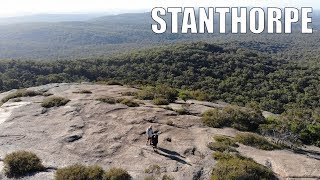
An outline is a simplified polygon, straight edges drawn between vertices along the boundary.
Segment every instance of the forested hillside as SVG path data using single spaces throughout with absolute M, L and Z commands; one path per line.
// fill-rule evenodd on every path
M 320 99 L 319 66 L 303 65 L 302 64 L 282 59 L 276 59 L 269 55 L 263 54 L 240 48 L 232 48 L 227 45 L 223 46 L 219 46 L 205 43 L 191 43 L 152 49 L 144 51 L 138 51 L 120 55 L 105 59 L 96 59 L 43 62 L 37 61 L 2 61 L 0 65 L 1 79 L 1 90 L 8 90 L 55 82 L 94 81 L 112 79 L 125 83 L 138 84 L 148 84 L 152 85 L 161 84 L 167 84 L 173 87 L 183 89 L 200 90 L 210 94 L 210 100 L 216 100 L 220 99 L 230 103 L 234 102 L 240 105 L 244 105 L 251 102 L 256 102 L 260 104 L 261 108 L 267 110 L 277 113 L 282 113 L 285 109 L 286 105 L 292 105 L 304 108 L 313 108 L 320 107 Z
M 279 54 L 292 57 L 293 60 L 298 52 L 303 52 L 309 56 L 318 55 L 319 40 L 320 36 L 318 31 L 319 27 L 319 15 L 314 13 L 312 26 L 315 30 L 314 34 L 300 34 L 300 30 L 295 29 L 296 33 L 288 35 L 264 34 L 255 35 L 251 34 L 185 34 L 173 34 L 169 33 L 161 34 L 154 34 L 151 29 L 151 25 L 153 22 L 149 13 L 132 13 L 110 16 L 106 16 L 84 21 L 52 22 L 43 22 L 40 17 L 31 22 L 13 24 L 0 26 L 0 59 L 38 59 L 42 60 L 69 59 L 95 57 L 107 57 L 113 54 L 125 51 L 129 51 L 137 49 L 153 47 L 180 42 L 193 41 L 205 41 L 210 43 L 241 42 L 241 45 L 251 48 Z M 227 30 L 231 29 L 228 21 L 228 25 Z M 215 19 L 215 23 L 220 22 Z

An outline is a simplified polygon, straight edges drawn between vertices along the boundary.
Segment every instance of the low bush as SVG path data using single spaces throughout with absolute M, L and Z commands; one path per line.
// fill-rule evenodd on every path
M 92 166 L 85 166 L 80 164 L 76 164 L 64 168 L 58 169 L 55 174 L 55 180 L 102 180 L 104 171 L 102 167 L 96 165 Z
M 254 147 L 265 150 L 269 150 L 280 149 L 280 146 L 277 145 L 269 141 L 264 137 L 254 133 L 240 133 L 236 135 L 235 138 L 236 141 L 245 145 L 251 146 Z
M 169 103 L 169 101 L 167 99 L 161 97 L 153 99 L 153 104 L 158 105 L 168 105 Z
M 149 86 L 144 88 L 137 93 L 137 97 L 140 99 L 147 100 L 152 100 L 158 98 L 162 98 L 167 100 L 169 104 L 170 103 L 173 102 L 177 99 L 178 91 L 175 89 L 165 85 L 160 85 L 155 87 Z
M 26 90 L 17 90 L 17 91 L 6 96 L 0 101 L 3 103 L 4 103 L 10 100 L 11 99 L 23 97 L 30 97 L 40 95 L 42 95 L 42 93 L 34 91 Z
M 217 142 L 223 143 L 223 144 L 234 147 L 238 147 L 238 144 L 236 144 L 236 141 L 232 138 L 225 136 L 214 136 L 214 140 Z
M 79 90 L 81 91 L 76 91 L 72 93 L 86 94 L 92 94 L 92 92 L 88 90 Z
M 129 99 L 124 98 L 122 99 L 117 99 L 117 102 L 128 106 L 129 107 L 139 107 L 139 104 L 138 103 L 134 101 Z
M 215 180 L 236 179 L 246 179 L 250 180 L 263 179 L 276 179 L 276 178 L 272 171 L 266 167 L 259 164 L 253 161 L 252 159 L 235 157 L 228 157 L 224 156 L 224 158 L 221 158 L 215 166 L 212 172 L 211 179 L 211 180 Z
M 96 100 L 106 103 L 111 104 L 115 104 L 116 102 L 117 101 L 113 98 L 107 97 L 102 97 L 104 98 L 99 98 Z
M 213 110 L 209 110 L 204 113 L 202 117 L 202 120 L 205 125 L 216 128 L 227 127 L 231 127 L 239 130 L 246 131 L 256 131 L 259 127 L 259 125 L 264 123 L 265 119 L 260 112 L 248 109 L 246 109 L 235 107 L 227 107 L 220 110 L 215 109 Z
M 125 170 L 120 168 L 111 168 L 108 172 L 103 175 L 103 180 L 130 180 L 131 178 L 130 174 Z
M 175 178 L 173 176 L 165 174 L 164 176 L 163 174 L 162 180 L 175 180 Z
M 209 95 L 205 93 L 198 90 L 194 91 L 183 90 L 179 91 L 178 96 L 181 99 L 185 101 L 189 99 L 194 99 L 200 101 L 209 101 L 210 99 Z
M 42 165 L 41 159 L 37 157 L 34 153 L 26 151 L 18 151 L 6 155 L 3 162 L 4 162 L 4 171 L 7 177 L 19 177 L 27 175 L 35 172 L 42 171 L 46 168 Z
M 66 105 L 70 100 L 62 97 L 50 97 L 46 99 L 41 103 L 41 106 L 46 108 L 57 107 Z
M 208 147 L 212 150 L 222 152 L 236 152 L 236 149 L 234 148 L 238 147 L 238 146 L 234 140 L 226 136 L 215 136 L 214 138 L 215 142 L 212 142 L 208 144 Z
M 211 142 L 208 144 L 208 148 L 209 148 L 214 151 L 225 152 L 225 151 L 228 152 L 236 152 L 236 149 L 233 147 L 232 147 L 229 145 L 219 142 Z

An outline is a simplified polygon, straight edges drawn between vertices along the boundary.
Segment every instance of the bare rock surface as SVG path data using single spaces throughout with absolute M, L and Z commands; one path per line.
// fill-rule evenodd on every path
M 89 165 L 97 164 L 103 166 L 106 170 L 112 167 L 120 167 L 125 169 L 132 175 L 133 179 L 142 179 L 153 174 L 146 174 L 145 169 L 152 165 L 157 165 L 161 167 L 160 174 L 154 174 L 159 177 L 164 174 L 169 174 L 178 179 L 209 179 L 210 173 L 216 162 L 211 156 L 212 152 L 206 145 L 212 141 L 212 135 L 223 135 L 234 136 L 238 131 L 230 128 L 218 129 L 205 127 L 201 123 L 199 115 L 209 108 L 221 108 L 228 104 L 196 101 L 178 102 L 170 105 L 173 109 L 186 108 L 190 111 L 192 115 L 179 115 L 175 112 L 162 107 L 153 105 L 149 101 L 135 100 L 140 103 L 140 107 L 131 107 L 121 104 L 108 104 L 95 100 L 101 97 L 122 98 L 121 92 L 137 91 L 137 89 L 121 86 L 111 86 L 86 83 L 82 84 L 69 84 L 61 83 L 29 88 L 30 90 L 43 91 L 72 100 L 64 106 L 49 108 L 40 107 L 45 96 L 27 97 L 21 98 L 21 102 L 7 101 L 0 109 L 0 171 L 3 167 L 2 160 L 6 154 L 18 150 L 26 150 L 34 152 L 42 159 L 45 166 L 54 168 L 47 171 L 28 176 L 22 179 L 50 180 L 54 178 L 55 167 L 59 168 L 78 163 Z M 242 154 L 255 160 L 259 163 L 265 165 L 267 161 L 280 178 L 291 177 L 320 177 L 320 167 L 319 148 L 313 148 L 313 156 L 306 154 L 297 154 L 286 150 L 264 151 L 241 145 L 238 149 Z M 159 137 L 159 150 L 155 153 L 152 148 L 146 144 L 145 129 L 151 125 L 161 133 Z M 86 90 L 93 92 L 89 94 L 74 93 Z M 0 94 L 1 99 L 11 92 Z M 4 175 L 0 173 L 0 179 L 6 179 Z

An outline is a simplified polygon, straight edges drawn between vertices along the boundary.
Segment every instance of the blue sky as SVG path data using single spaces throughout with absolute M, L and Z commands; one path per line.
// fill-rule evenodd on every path
M 121 12 L 144 11 L 150 10 L 154 7 L 202 7 L 220 7 L 243 6 L 272 7 L 312 7 L 315 9 L 320 9 L 320 0 L 114 0 L 45 0 L 1 0 L 0 9 L 0 17 L 30 14 L 49 13 L 77 13 L 100 12 L 118 13 Z

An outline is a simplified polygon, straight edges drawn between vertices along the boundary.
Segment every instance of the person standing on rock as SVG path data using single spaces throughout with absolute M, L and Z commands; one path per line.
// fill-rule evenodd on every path
M 154 133 L 153 132 L 152 126 L 149 126 L 147 130 L 146 129 L 147 140 L 147 144 L 146 144 L 147 146 L 149 142 L 151 146 L 151 140 Z

